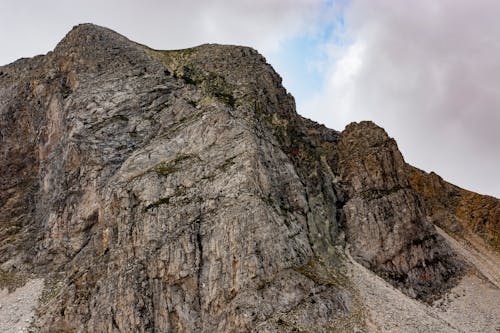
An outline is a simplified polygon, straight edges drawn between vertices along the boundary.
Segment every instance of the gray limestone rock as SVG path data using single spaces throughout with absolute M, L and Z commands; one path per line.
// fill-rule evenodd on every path
M 178 51 L 158 51 L 130 41 L 108 29 L 89 24 L 76 26 L 49 54 L 0 67 L 0 174 L 0 261 L 3 270 L 25 272 L 49 278 L 34 327 L 43 332 L 188 332 L 243 331 L 269 332 L 308 331 L 365 331 L 365 320 L 357 293 L 345 270 L 347 247 L 355 259 L 412 297 L 430 299 L 448 289 L 464 267 L 438 235 L 426 217 L 419 192 L 411 187 L 406 165 L 394 142 L 382 129 L 371 123 L 351 124 L 342 134 L 296 115 L 293 97 L 281 86 L 281 78 L 254 49 L 236 46 L 206 45 Z
M 411 296 L 426 299 L 431 298 L 454 283 L 453 279 L 460 275 L 464 268 L 428 220 L 421 197 L 410 185 L 406 164 L 393 139 L 389 138 L 383 129 L 370 122 L 351 123 L 342 134 L 342 138 L 338 146 L 340 158 L 340 176 L 347 184 L 348 199 L 343 209 L 346 217 L 346 238 L 351 247 L 352 255 L 361 263 L 385 278 Z

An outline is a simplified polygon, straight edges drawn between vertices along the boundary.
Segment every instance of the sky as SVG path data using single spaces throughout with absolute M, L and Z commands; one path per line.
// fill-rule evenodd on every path
M 189 0 L 180 1 L 140 0 L 31 0 L 0 0 L 0 66 L 21 58 L 49 52 L 75 24 L 89 22 L 108 27 L 135 41 L 159 49 L 178 49 L 206 43 L 220 43 L 252 46 L 264 55 L 282 77 L 285 87 L 295 96 L 298 113 L 340 131 L 351 121 L 371 120 L 383 127 L 395 139 L 407 162 L 428 172 L 433 171 L 454 184 L 481 193 L 500 197 L 500 18 L 500 0 L 421 0 L 417 1 L 377 0 Z

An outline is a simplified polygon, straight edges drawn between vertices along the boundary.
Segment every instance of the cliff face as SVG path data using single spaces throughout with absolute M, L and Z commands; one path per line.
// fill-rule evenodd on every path
M 349 332 L 369 330 L 363 305 L 349 271 L 352 258 L 412 298 L 429 301 L 448 291 L 462 276 L 468 267 L 435 230 L 433 223 L 460 235 L 462 227 L 498 245 L 498 200 L 459 190 L 460 199 L 451 193 L 457 188 L 435 184 L 434 178 L 406 165 L 393 139 L 371 122 L 351 124 L 341 134 L 297 115 L 293 99 L 281 85 L 281 79 L 254 49 L 234 46 L 206 45 L 179 51 L 156 51 L 135 43 L 107 29 L 88 24 L 75 27 L 51 53 L 0 67 L 0 151 L 4 157 L 0 162 L 0 262 L 3 273 L 46 277 L 46 286 L 33 327 L 41 331 L 144 332 L 335 330 Z

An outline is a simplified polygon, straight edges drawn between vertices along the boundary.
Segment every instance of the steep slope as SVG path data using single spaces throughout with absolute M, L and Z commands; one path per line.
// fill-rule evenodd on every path
M 434 223 L 442 228 L 455 235 L 466 239 L 473 243 L 478 242 L 496 252 L 500 252 L 500 203 L 498 199 L 490 196 L 480 195 L 476 193 L 462 189 L 445 181 L 440 177 L 434 173 L 427 174 L 424 172 L 415 168 L 409 167 L 410 180 L 412 186 L 424 199 L 429 210 L 428 214 Z
M 453 250 L 430 222 L 446 227 L 450 222 L 434 212 L 442 210 L 461 221 L 470 220 L 459 206 L 438 200 L 444 196 L 415 175 L 384 130 L 369 122 L 349 125 L 341 134 L 296 115 L 294 101 L 281 85 L 281 78 L 254 49 L 235 46 L 207 45 L 176 51 L 157 51 L 135 43 L 107 29 L 87 24 L 75 27 L 50 54 L 0 67 L 0 126 L 4 159 L 0 161 L 0 261 L 3 274 L 46 278 L 46 287 L 33 328 L 42 331 L 114 332 L 313 331 L 371 331 L 359 279 L 353 278 L 351 257 L 408 296 L 393 296 L 431 301 L 455 286 L 471 265 Z M 481 213 L 490 238 L 498 237 L 498 214 Z M 491 197 L 491 204 L 498 210 L 498 200 Z

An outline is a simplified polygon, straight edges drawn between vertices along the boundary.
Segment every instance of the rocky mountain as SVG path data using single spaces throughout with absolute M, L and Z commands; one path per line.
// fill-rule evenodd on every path
M 131 41 L 111 30 L 90 24 L 77 25 L 50 53 L 0 67 L 0 279 L 0 330 L 44 332 L 494 332 L 500 328 L 499 252 L 500 200 L 468 192 L 406 164 L 394 140 L 372 122 L 353 123 L 340 133 L 297 115 L 293 98 L 282 85 L 280 77 L 259 53 L 251 48 L 211 44 L 183 50 L 158 51 Z

